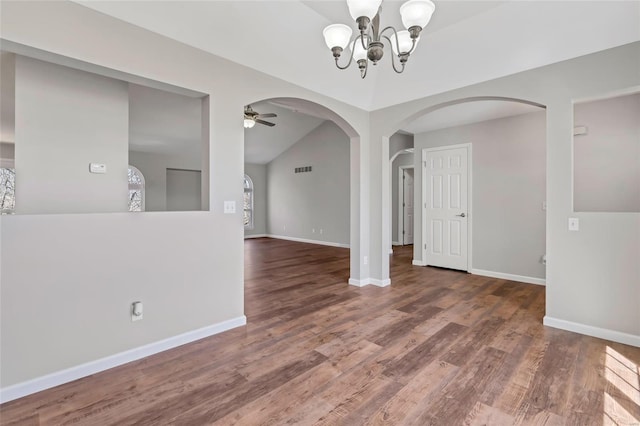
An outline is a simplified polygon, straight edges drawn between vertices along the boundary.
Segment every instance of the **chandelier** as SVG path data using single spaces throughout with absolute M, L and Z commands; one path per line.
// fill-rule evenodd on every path
M 421 31 L 428 23 L 435 9 L 433 2 L 429 0 L 410 0 L 401 5 L 400 13 L 405 30 L 397 31 L 391 25 L 380 30 L 380 16 L 382 0 L 347 0 L 349 11 L 358 26 L 360 34 L 351 41 L 352 30 L 349 26 L 342 24 L 334 24 L 326 27 L 323 32 L 326 44 L 333 54 L 337 68 L 342 70 L 348 68 L 355 59 L 363 80 L 366 76 L 370 60 L 375 66 L 384 54 L 384 48 L 383 39 L 387 41 L 393 50 L 392 65 L 395 72 L 402 73 L 410 55 L 415 49 L 419 40 Z M 350 47 L 352 53 L 347 64 L 343 66 L 338 63 L 343 50 Z M 396 64 L 396 56 L 399 64 Z

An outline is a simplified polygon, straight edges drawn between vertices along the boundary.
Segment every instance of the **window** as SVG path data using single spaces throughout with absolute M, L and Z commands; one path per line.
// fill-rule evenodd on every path
M 13 214 L 15 207 L 15 169 L 11 168 L 0 168 L 0 214 Z
M 128 168 L 128 186 L 129 190 L 128 199 L 129 212 L 140 212 L 145 210 L 145 182 L 144 177 L 140 171 L 135 167 L 130 165 Z
M 244 214 L 243 218 L 244 222 L 244 229 L 253 229 L 253 184 L 251 179 L 246 175 L 244 177 L 244 196 L 243 200 L 244 208 Z

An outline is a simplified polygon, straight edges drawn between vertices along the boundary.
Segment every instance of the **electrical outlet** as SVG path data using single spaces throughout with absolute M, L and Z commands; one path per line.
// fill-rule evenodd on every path
M 568 230 L 571 231 L 579 231 L 579 218 L 569 218 L 568 221 Z
M 321 236 L 323 234 L 323 230 L 321 227 L 320 232 Z
M 131 305 L 131 321 L 138 321 L 143 319 L 143 307 L 142 302 L 138 301 L 137 302 L 133 302 Z
M 315 234 L 315 228 L 312 228 L 312 233 Z

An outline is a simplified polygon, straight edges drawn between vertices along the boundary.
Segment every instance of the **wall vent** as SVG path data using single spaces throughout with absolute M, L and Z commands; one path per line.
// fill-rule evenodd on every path
M 311 172 L 312 170 L 312 166 L 306 166 L 302 167 L 298 167 L 294 169 L 294 173 L 300 173 Z

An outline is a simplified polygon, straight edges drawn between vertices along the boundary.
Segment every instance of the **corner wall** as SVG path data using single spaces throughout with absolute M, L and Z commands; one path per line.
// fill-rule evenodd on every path
M 415 135 L 416 162 L 415 175 L 416 206 L 422 205 L 422 149 L 465 143 L 472 143 L 472 189 L 473 197 L 471 201 L 473 258 L 471 268 L 479 270 L 541 279 L 545 279 L 545 269 L 541 259 L 545 252 L 545 212 L 541 206 L 545 199 L 545 111 L 526 114 L 455 127 Z M 414 259 L 422 259 L 422 209 L 417 208 L 415 212 L 415 234 Z
M 382 262 L 390 241 L 385 200 L 389 193 L 388 182 L 388 137 L 411 120 L 433 109 L 473 98 L 498 97 L 526 100 L 546 106 L 547 208 L 547 255 L 546 324 L 640 346 L 640 220 L 640 213 L 624 213 L 574 212 L 572 206 L 572 167 L 573 101 L 581 99 L 594 98 L 640 86 L 640 41 L 630 44 L 402 104 L 371 112 L 371 140 L 372 164 L 378 164 L 378 169 L 372 172 L 372 185 L 379 189 L 379 195 L 371 196 L 372 229 L 384 237 L 379 240 L 372 238 L 372 275 L 380 280 L 389 277 L 388 262 Z M 569 231 L 567 225 L 570 216 L 580 219 L 580 232 Z
M 350 139 L 337 125 L 327 120 L 267 165 L 267 190 L 269 199 L 267 208 L 268 234 L 289 238 L 324 242 L 342 246 L 349 246 L 350 193 L 349 188 L 350 158 Z M 294 173 L 294 168 L 312 166 L 312 172 Z
M 146 78 L 210 96 L 202 121 L 211 125 L 208 135 L 209 210 L 197 212 L 162 212 L 58 215 L 54 214 L 0 216 L 0 271 L 1 398 L 9 388 L 12 398 L 33 392 L 33 382 L 46 387 L 65 382 L 65 369 L 86 374 L 83 366 L 157 342 L 165 342 L 198 330 L 219 330 L 219 324 L 242 324 L 244 316 L 243 236 L 242 213 L 223 214 L 224 200 L 242 206 L 243 152 L 244 129 L 242 123 L 242 107 L 258 98 L 291 97 L 310 100 L 338 114 L 353 130 L 353 138 L 368 144 L 369 115 L 364 111 L 185 45 L 70 2 L 1 2 L 0 27 L 3 48 L 43 59 L 101 70 L 106 75 Z M 368 251 L 368 240 L 361 230 L 368 226 L 368 210 L 359 208 L 362 201 L 358 193 L 352 194 L 353 212 L 352 240 L 356 242 L 356 254 Z M 370 170 L 359 144 L 351 144 L 358 169 L 350 183 L 357 188 Z M 129 310 L 132 300 L 145 302 L 145 320 L 131 323 Z M 351 262 L 353 277 L 369 276 L 356 259 Z M 43 308 L 25 320 L 23 306 Z M 81 350 L 75 350 L 79 341 L 83 342 Z M 73 28 L 74 37 L 69 37 L 69 28 Z M 125 167 L 127 151 L 123 150 Z

